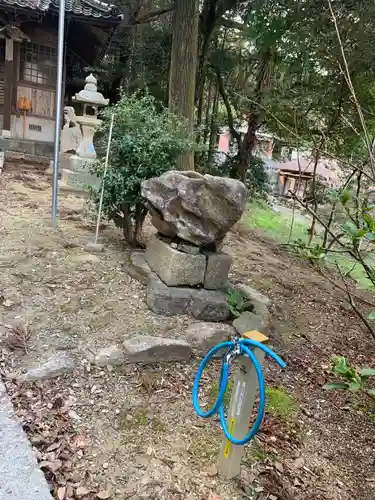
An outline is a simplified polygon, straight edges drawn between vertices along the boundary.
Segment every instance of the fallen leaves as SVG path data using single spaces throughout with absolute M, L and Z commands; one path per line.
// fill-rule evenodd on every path
M 64 500 L 65 498 L 67 488 L 65 487 L 59 487 L 57 490 L 57 499 L 60 500 Z
M 2 301 L 2 306 L 3 306 L 7 308 L 11 308 L 14 304 L 14 302 L 8 299 Z
M 74 427 L 74 420 L 70 415 L 76 403 L 76 399 L 72 391 L 67 390 L 66 394 L 53 395 L 48 389 L 48 384 L 19 385 L 14 381 L 7 381 L 7 388 L 19 416 L 33 446 L 34 452 L 40 467 L 43 471 L 55 499 L 60 500 L 92 500 L 96 499 L 105 500 L 111 497 L 110 492 L 94 484 L 88 470 L 85 458 L 86 449 L 90 443 L 90 439 L 85 435 L 76 433 Z
M 281 462 L 275 462 L 274 465 L 275 469 L 282 474 L 284 473 L 284 468 Z
M 111 496 L 111 495 L 110 491 L 106 490 L 102 490 L 98 492 L 97 495 L 96 495 L 99 500 L 108 500 Z
M 207 474 L 209 477 L 213 477 L 217 475 L 218 474 L 218 470 L 216 465 L 215 463 L 210 466 L 209 466 L 207 470 Z
M 76 489 L 75 494 L 75 496 L 79 498 L 89 495 L 91 492 L 89 489 L 84 486 L 80 486 Z
M 56 460 L 50 461 L 44 460 L 39 463 L 40 468 L 42 469 L 46 469 L 50 471 L 54 474 L 60 469 L 61 469 L 62 465 L 63 465 L 61 460 Z
M 299 457 L 295 460 L 294 465 L 294 467 L 297 469 L 302 468 L 304 466 L 305 462 L 304 458 L 303 457 Z

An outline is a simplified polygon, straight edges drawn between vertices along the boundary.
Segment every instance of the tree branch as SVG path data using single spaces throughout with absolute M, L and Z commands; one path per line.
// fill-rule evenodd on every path
M 216 74 L 219 92 L 222 98 L 227 112 L 228 124 L 231 134 L 238 144 L 239 148 L 241 141 L 241 136 L 239 132 L 235 129 L 234 125 L 234 121 L 232 109 L 227 95 L 225 89 L 223 81 L 219 69 L 215 67 L 214 70 Z
M 157 9 L 146 14 L 135 19 L 134 24 L 141 24 L 146 23 L 153 19 L 153 18 L 158 17 L 166 13 L 168 13 L 174 10 L 175 8 L 175 3 L 163 8 Z
M 355 258 L 356 258 L 355 254 L 349 249 L 347 248 L 345 244 L 340 241 L 339 239 L 324 222 L 317 214 L 317 213 L 301 200 L 295 193 L 290 190 L 289 189 L 289 194 L 298 201 L 300 205 L 304 208 L 323 226 L 333 239 L 336 242 L 345 250 L 351 255 Z
M 370 175 L 370 174 L 363 170 L 364 166 L 357 166 L 350 162 L 342 158 L 339 158 L 330 152 L 322 148 L 321 153 L 326 156 L 343 164 L 363 173 L 364 176 L 374 183 L 375 179 L 375 176 Z M 297 137 L 295 132 L 292 130 L 274 114 L 270 110 L 260 103 L 252 99 L 247 96 L 245 97 L 237 93 L 235 94 L 240 97 L 249 101 L 255 104 L 262 109 L 268 114 L 284 129 L 290 133 L 293 137 Z M 317 134 L 321 135 L 321 131 L 316 131 Z
M 349 300 L 351 306 L 353 310 L 361 320 L 363 323 L 367 328 L 372 337 L 375 339 L 375 334 L 374 330 L 371 325 L 367 319 L 357 307 L 353 299 L 353 296 L 349 289 L 348 285 L 344 277 L 340 268 L 336 262 L 336 266 L 344 284 L 346 290 L 345 290 Z
M 356 261 L 359 262 L 365 271 L 368 278 L 375 287 L 375 279 L 373 271 L 369 265 L 365 261 L 361 254 L 359 249 L 357 248 L 352 249 L 347 247 L 331 230 L 322 220 L 316 213 L 316 212 L 306 205 L 296 194 L 289 190 L 290 195 L 296 198 L 299 203 L 312 215 L 316 218 L 316 219 L 326 230 L 334 240 L 336 242 Z
M 237 29 L 242 30 L 247 27 L 247 25 L 242 23 L 239 23 L 235 21 L 222 17 L 221 19 L 220 17 L 219 23 L 223 26 L 230 29 Z
M 313 267 L 319 274 L 330 282 L 333 286 L 342 291 L 346 293 L 347 293 L 347 289 L 346 285 L 345 288 L 338 284 L 334 279 L 330 278 L 329 273 L 328 274 L 325 268 L 324 272 L 320 267 L 321 266 L 313 266 Z M 375 304 L 374 304 L 359 296 L 352 292 L 350 292 L 352 296 L 353 297 L 357 300 L 369 307 L 374 308 L 375 308 Z

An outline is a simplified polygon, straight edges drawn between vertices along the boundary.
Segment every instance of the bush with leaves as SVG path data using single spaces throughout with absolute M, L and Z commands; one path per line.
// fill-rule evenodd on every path
M 245 184 L 248 189 L 250 197 L 255 198 L 266 198 L 266 196 L 270 191 L 270 180 L 265 168 L 265 165 L 261 158 L 255 157 L 257 156 L 252 156 L 250 160 L 250 164 L 247 171 L 246 180 Z
M 367 386 L 368 379 L 375 376 L 375 369 L 367 368 L 363 368 L 359 370 L 347 363 L 346 357 L 340 356 L 335 356 L 332 360 L 332 373 L 340 378 L 340 380 L 327 383 L 322 388 L 329 390 L 348 390 L 352 392 L 363 391 L 373 398 L 375 398 L 375 389 L 369 388 Z
M 375 301 L 366 299 L 358 295 L 354 289 L 353 279 L 360 278 L 360 284 L 374 292 L 375 285 L 375 206 L 360 192 L 359 187 L 355 190 L 347 188 L 330 192 L 332 206 L 330 215 L 326 223 L 321 215 L 295 196 L 301 205 L 320 223 L 324 230 L 323 238 L 319 237 L 317 241 L 311 244 L 300 239 L 291 244 L 292 249 L 301 256 L 307 259 L 314 268 L 337 288 L 346 293 L 349 302 L 353 309 L 374 339 L 375 335 L 374 323 L 375 319 Z M 325 264 L 332 266 L 333 263 L 338 273 L 335 277 L 328 273 Z M 367 311 L 370 306 L 374 311 Z
M 179 117 L 171 113 L 167 108 L 163 108 L 150 94 L 136 93 L 130 96 L 123 94 L 119 102 L 103 111 L 103 124 L 97 136 L 98 148 L 102 150 L 108 139 L 108 135 L 112 113 L 114 114 L 114 123 L 109 162 L 104 184 L 103 213 L 109 220 L 113 220 L 117 227 L 121 228 L 125 239 L 130 245 L 135 246 L 141 244 L 140 237 L 147 212 L 141 193 L 141 182 L 146 179 L 160 175 L 164 172 L 175 168 L 177 158 L 183 153 L 194 149 L 195 143 L 194 138 L 189 135 L 185 122 Z M 102 179 L 104 171 L 104 163 L 101 159 L 91 167 L 90 172 Z M 91 193 L 94 200 L 98 206 L 101 188 L 92 188 Z

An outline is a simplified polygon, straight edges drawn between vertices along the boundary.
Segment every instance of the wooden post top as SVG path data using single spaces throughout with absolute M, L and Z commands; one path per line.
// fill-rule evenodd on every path
M 254 331 L 245 332 L 242 336 L 247 339 L 256 341 L 262 343 L 266 344 L 269 342 L 269 338 L 261 333 L 257 331 L 253 330 Z

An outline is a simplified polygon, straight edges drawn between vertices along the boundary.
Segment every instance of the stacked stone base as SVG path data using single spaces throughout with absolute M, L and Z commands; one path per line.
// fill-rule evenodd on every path
M 187 314 L 204 321 L 224 321 L 229 318 L 230 314 L 227 302 L 227 295 L 223 290 L 228 281 L 228 275 L 231 263 L 231 256 L 222 252 L 211 252 L 206 249 L 198 247 L 182 241 L 177 242 L 155 234 L 151 240 L 146 250 L 145 259 L 154 275 L 150 277 L 147 288 L 146 302 L 150 309 L 156 313 L 167 315 Z
M 154 278 L 150 278 L 147 289 L 146 302 L 149 308 L 156 313 L 170 316 L 172 315 L 189 314 L 197 319 L 205 321 L 224 321 L 229 318 L 230 314 L 227 302 L 227 297 L 225 293 L 221 291 L 212 291 L 201 289 L 196 289 L 185 287 L 167 287 L 160 279 Z

